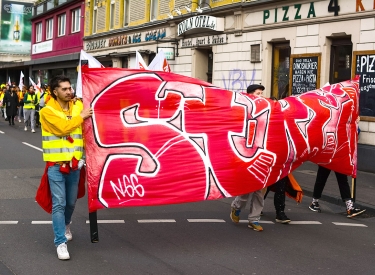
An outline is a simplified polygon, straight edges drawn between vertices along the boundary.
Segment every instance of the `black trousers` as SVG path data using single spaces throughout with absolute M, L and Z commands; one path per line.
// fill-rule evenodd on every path
M 275 192 L 274 197 L 274 204 L 276 212 L 277 213 L 284 212 L 285 208 L 285 194 L 287 180 L 286 182 L 286 176 L 275 183 L 273 187 Z
M 331 170 L 328 169 L 321 166 L 319 166 L 316 179 L 315 186 L 314 184 L 313 198 L 317 199 L 321 198 L 321 196 Z M 343 201 L 345 201 L 351 198 L 350 188 L 349 185 L 347 176 L 343 174 L 336 172 L 335 173 L 339 187 L 341 197 Z

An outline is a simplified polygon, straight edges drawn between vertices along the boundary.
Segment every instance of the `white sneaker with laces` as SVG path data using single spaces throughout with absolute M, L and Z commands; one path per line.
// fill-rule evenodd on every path
M 25 126 L 24 131 L 27 131 L 27 126 Z
M 57 248 L 57 251 L 58 259 L 63 260 L 69 260 L 70 258 L 70 257 L 69 253 L 67 249 L 67 244 L 65 243 L 60 244 Z
M 71 241 L 72 239 L 72 234 L 70 230 L 70 224 L 68 225 L 66 225 L 65 236 L 67 239 L 67 241 Z

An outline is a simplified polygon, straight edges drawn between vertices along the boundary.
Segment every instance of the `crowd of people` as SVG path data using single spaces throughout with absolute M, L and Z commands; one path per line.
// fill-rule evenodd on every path
M 40 87 L 35 88 L 33 85 L 27 86 L 23 85 L 21 90 L 15 83 L 9 84 L 4 83 L 0 85 L 0 107 L 2 116 L 8 121 L 10 126 L 15 125 L 15 120 L 25 124 L 24 131 L 28 131 L 29 127 L 32 133 L 35 133 L 35 128 L 40 127 L 39 112 L 45 105 L 51 97 L 49 87 L 46 83 Z

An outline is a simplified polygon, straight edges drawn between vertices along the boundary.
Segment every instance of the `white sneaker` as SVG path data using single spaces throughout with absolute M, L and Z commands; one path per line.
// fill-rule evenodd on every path
M 33 129 L 30 131 L 33 133 L 35 133 L 35 130 Z
M 67 244 L 65 243 L 60 244 L 57 248 L 57 251 L 58 259 L 63 260 L 69 260 L 70 258 L 70 257 L 69 253 L 67 249 Z
M 27 126 L 25 126 L 24 131 L 27 131 Z
M 68 225 L 66 225 L 65 236 L 67 239 L 67 241 L 71 241 L 72 239 L 72 234 L 70 230 L 70 224 Z
M 19 118 L 18 122 L 21 123 L 21 120 Z

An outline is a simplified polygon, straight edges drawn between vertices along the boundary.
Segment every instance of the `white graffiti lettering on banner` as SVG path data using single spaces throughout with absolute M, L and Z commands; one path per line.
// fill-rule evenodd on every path
M 144 187 L 140 184 L 138 184 L 138 179 L 136 175 L 131 173 L 130 178 L 126 175 L 123 175 L 122 182 L 120 178 L 119 180 L 118 178 L 118 184 L 117 184 L 112 181 L 110 181 L 112 188 L 118 199 L 119 200 L 127 198 L 127 197 L 132 198 L 136 195 L 139 197 L 143 197 L 145 192 Z

